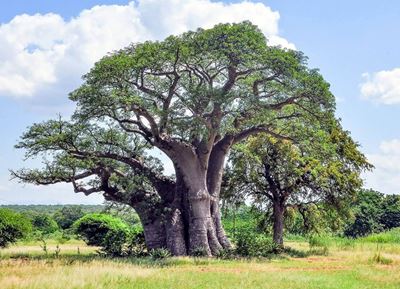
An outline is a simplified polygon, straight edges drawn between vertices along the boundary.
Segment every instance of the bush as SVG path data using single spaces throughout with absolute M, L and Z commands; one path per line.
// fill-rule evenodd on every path
M 33 226 L 33 229 L 39 231 L 41 236 L 42 235 L 47 235 L 51 234 L 55 232 L 59 229 L 58 225 L 54 219 L 49 215 L 44 213 L 26 213 L 25 215 L 30 219 Z
M 259 234 L 251 232 L 244 231 L 237 234 L 236 237 L 236 253 L 241 256 L 248 257 L 268 257 L 272 254 L 276 253 L 279 249 L 275 243 L 271 239 L 271 238 L 263 234 Z
M 89 245 L 102 247 L 102 250 L 105 254 L 115 256 L 120 256 L 124 254 L 124 247 L 131 233 L 127 224 L 115 217 L 104 214 L 94 213 L 92 214 L 88 214 L 77 221 L 73 225 L 76 233 L 83 238 L 84 241 Z
M 130 231 L 130 232 L 129 236 L 127 240 L 127 249 L 126 254 L 132 256 L 138 257 L 142 257 L 146 255 L 146 251 L 145 238 L 142 226 L 140 225 L 134 225 Z
M 11 210 L 7 209 L 0 209 L 0 248 L 5 247 L 12 243 L 16 242 L 18 239 L 23 238 L 26 234 L 30 232 L 32 228 L 30 221 L 26 218 L 20 214 L 16 213 Z

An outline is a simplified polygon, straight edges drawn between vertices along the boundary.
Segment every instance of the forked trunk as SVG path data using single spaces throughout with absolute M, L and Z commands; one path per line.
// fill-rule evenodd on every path
M 212 212 L 212 208 L 215 208 L 216 199 L 209 193 L 207 186 L 207 174 L 205 166 L 197 158 L 192 155 L 186 155 L 183 159 L 179 159 L 175 167 L 179 175 L 182 175 L 182 180 L 186 189 L 182 197 L 184 201 L 186 212 L 185 216 L 188 236 L 187 240 L 188 250 L 188 254 L 202 254 L 210 256 L 218 253 L 223 247 L 218 237 L 217 231 L 217 227 L 221 228 L 219 209 Z
M 165 247 L 169 249 L 173 255 L 195 255 L 199 254 L 211 256 L 217 254 L 222 248 L 230 248 L 230 243 L 226 236 L 222 226 L 219 204 L 219 195 L 224 155 L 217 161 L 212 162 L 210 172 L 208 172 L 208 162 L 207 153 L 195 151 L 192 147 L 180 143 L 172 142 L 168 145 L 159 147 L 173 160 L 176 176 L 176 191 L 174 200 L 164 203 L 167 213 L 162 214 L 164 219 Z M 145 228 L 146 243 L 153 246 L 158 242 L 147 240 L 147 239 L 158 235 L 149 228 L 147 234 Z M 146 223 L 142 221 L 145 227 Z

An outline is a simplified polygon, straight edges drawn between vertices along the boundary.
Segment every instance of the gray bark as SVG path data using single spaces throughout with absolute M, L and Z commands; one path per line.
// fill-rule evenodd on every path
M 273 206 L 273 242 L 279 246 L 283 246 L 283 240 L 284 220 L 284 205 L 279 201 L 274 201 Z
M 182 181 L 186 189 L 182 197 L 187 206 L 183 206 L 186 210 L 185 218 L 187 227 L 186 231 L 188 236 L 187 241 L 187 245 L 189 254 L 193 254 L 200 251 L 207 255 L 212 255 L 217 254 L 223 247 L 217 232 L 224 235 L 220 219 L 219 209 L 215 209 L 212 215 L 212 207 L 216 208 L 215 203 L 217 199 L 209 191 L 207 185 L 207 164 L 205 161 L 206 158 L 199 158 L 195 152 L 186 146 L 179 151 L 179 155 L 173 155 L 174 162 L 177 175 L 182 176 Z
M 158 198 L 156 202 L 146 199 L 145 194 L 132 194 L 129 203 L 137 212 L 143 225 L 147 249 L 167 248 L 173 255 L 180 256 L 190 254 L 201 251 L 210 256 L 217 254 L 221 249 L 232 247 L 223 229 L 219 204 L 219 194 L 221 186 L 224 162 L 229 146 L 221 145 L 214 151 L 197 151 L 190 146 L 176 142 L 170 142 L 162 149 L 174 162 L 176 175 L 175 190 L 171 194 L 171 184 L 163 181 L 158 183 L 156 187 Z M 126 202 L 123 197 L 113 194 L 114 201 Z
M 221 216 L 219 203 L 219 199 L 222 181 L 224 164 L 226 156 L 228 153 L 233 141 L 233 139 L 226 138 L 215 145 L 212 151 L 210 156 L 209 165 L 207 173 L 207 185 L 209 190 L 212 197 L 211 204 L 211 213 L 216 230 L 217 237 L 220 243 L 225 250 L 231 248 L 231 244 L 224 231 L 221 220 Z

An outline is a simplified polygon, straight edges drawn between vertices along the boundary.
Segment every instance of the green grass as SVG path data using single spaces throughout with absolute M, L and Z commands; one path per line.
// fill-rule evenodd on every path
M 377 234 L 373 234 L 359 239 L 358 241 L 364 242 L 379 243 L 391 243 L 400 244 L 400 228 L 395 228 L 395 229 Z
M 390 242 L 378 244 L 364 240 L 346 240 L 338 238 L 331 238 L 327 240 L 317 240 L 315 246 L 329 246 L 328 256 L 311 254 L 309 242 L 297 241 L 287 243 L 295 253 L 303 252 L 305 254 L 287 254 L 269 259 L 240 260 L 226 260 L 203 258 L 169 258 L 158 260 L 150 258 L 105 258 L 97 256 L 94 248 L 90 248 L 77 241 L 72 240 L 60 246 L 61 250 L 59 258 L 53 252 L 57 243 L 48 242 L 49 250 L 47 256 L 40 248 L 40 243 L 19 244 L 0 251 L 0 289 L 20 288 L 39 289 L 83 288 L 88 289 L 116 288 L 165 289 L 169 288 L 180 289 L 197 288 L 201 289 L 238 288 L 279 288 L 302 289 L 349 288 L 353 289 L 384 288 L 400 289 L 400 243 Z M 80 255 L 75 249 L 80 246 Z

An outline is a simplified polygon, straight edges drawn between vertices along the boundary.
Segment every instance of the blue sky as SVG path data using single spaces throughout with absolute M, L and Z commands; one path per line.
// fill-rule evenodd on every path
M 160 39 L 172 33 L 178 33 L 201 26 L 208 27 L 216 23 L 240 21 L 248 19 L 259 26 L 273 44 L 280 44 L 303 51 L 309 58 L 310 66 L 320 69 L 337 98 L 337 114 L 342 120 L 344 126 L 361 145 L 362 150 L 376 167 L 373 173 L 364 174 L 366 185 L 385 193 L 400 193 L 400 39 L 397 33 L 400 25 L 400 2 L 395 0 L 379 1 L 315 1 L 276 0 L 266 1 L 227 1 L 223 2 L 204 0 L 142 0 L 134 2 L 124 1 L 17 1 L 1 1 L 0 24 L 0 131 L 2 138 L 0 142 L 0 204 L 23 203 L 97 203 L 102 201 L 100 196 L 85 197 L 74 193 L 68 185 L 45 187 L 24 186 L 14 181 L 10 182 L 8 169 L 37 164 L 23 161 L 23 153 L 14 150 L 13 146 L 26 127 L 32 123 L 55 117 L 58 112 L 68 116 L 74 105 L 67 100 L 67 93 L 79 84 L 79 77 L 89 69 L 92 63 L 107 52 L 132 42 L 150 39 Z

